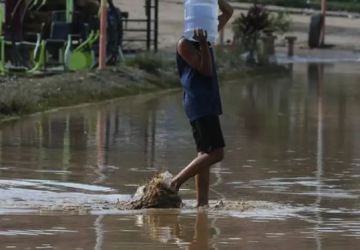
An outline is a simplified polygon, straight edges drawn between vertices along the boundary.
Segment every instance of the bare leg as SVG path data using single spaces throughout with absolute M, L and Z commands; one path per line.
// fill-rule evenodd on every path
M 206 198 L 208 195 L 208 183 L 209 181 L 208 174 L 210 166 L 222 160 L 224 156 L 223 148 L 219 148 L 209 153 L 201 153 L 187 166 L 178 174 L 174 177 L 171 184 L 174 188 L 178 190 L 182 184 L 192 177 L 196 175 L 201 174 L 196 178 L 200 179 L 201 177 L 201 181 L 197 181 L 199 188 L 197 186 L 198 198 L 198 203 L 201 198 L 201 203 L 207 204 L 207 201 L 203 201 L 204 197 Z M 204 196 L 203 194 L 203 190 L 206 189 Z M 200 191 L 202 193 L 199 195 Z
M 209 247 L 209 242 L 212 240 L 208 239 L 212 236 L 209 233 L 209 225 L 208 216 L 207 212 L 199 210 L 197 214 L 196 219 L 195 229 L 194 233 L 193 240 L 189 246 L 189 250 L 207 249 L 211 249 Z
M 210 169 L 209 167 L 201 170 L 195 177 L 195 184 L 197 193 L 196 198 L 197 196 L 197 206 L 203 206 L 208 205 L 209 195 L 210 174 Z M 200 156 L 203 153 L 199 153 Z

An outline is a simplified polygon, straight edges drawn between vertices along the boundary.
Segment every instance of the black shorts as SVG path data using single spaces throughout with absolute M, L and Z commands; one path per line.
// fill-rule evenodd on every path
M 215 114 L 214 116 L 209 116 L 203 117 L 191 122 L 192 129 L 198 152 L 209 153 L 214 150 L 220 148 L 224 148 L 225 144 L 218 115 L 217 117 Z

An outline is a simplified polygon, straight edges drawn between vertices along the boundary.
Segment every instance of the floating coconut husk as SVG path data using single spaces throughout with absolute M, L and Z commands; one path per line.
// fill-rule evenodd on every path
M 173 176 L 168 172 L 164 172 L 166 173 L 156 174 L 146 185 L 139 187 L 136 193 L 133 198 L 133 201 L 129 202 L 126 207 L 129 209 L 135 209 L 158 208 L 180 208 L 182 204 L 182 201 L 177 191 L 170 188 L 170 182 Z

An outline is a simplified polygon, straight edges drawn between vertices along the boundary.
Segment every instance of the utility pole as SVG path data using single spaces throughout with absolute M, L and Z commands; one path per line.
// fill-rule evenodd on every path
M 325 38 L 326 26 L 326 22 L 327 6 L 327 0 L 321 0 L 321 8 L 322 22 L 322 26 L 320 40 L 320 46 L 324 46 L 325 44 Z
M 106 64 L 106 60 L 107 54 L 106 56 L 107 38 L 107 0 L 101 0 L 100 11 L 100 35 L 99 54 L 99 69 L 101 70 L 105 68 Z

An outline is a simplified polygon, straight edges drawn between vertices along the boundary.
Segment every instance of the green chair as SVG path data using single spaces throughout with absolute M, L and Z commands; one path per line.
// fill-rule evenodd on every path
M 46 6 L 47 0 L 35 0 L 31 3 L 31 7 L 30 5 L 29 10 L 37 10 L 37 11 L 41 9 L 45 4 Z
M 5 40 L 3 36 L 0 36 L 0 75 L 6 75 L 8 71 L 7 70 L 5 66 Z
M 70 36 L 68 41 L 67 46 L 65 53 L 65 61 L 66 69 L 73 71 L 86 70 L 91 69 L 94 65 L 96 60 L 95 57 L 94 52 L 92 48 L 95 42 L 99 39 L 100 33 L 99 31 L 91 31 L 87 39 L 77 47 L 76 48 L 72 50 L 71 47 L 72 42 Z
M 46 51 L 45 45 L 45 41 L 41 39 L 41 35 L 39 33 L 38 36 L 37 42 L 35 48 L 33 52 L 33 59 L 34 65 L 29 71 L 28 69 L 28 73 L 33 74 L 34 74 L 45 68 L 46 59 L 45 56 L 46 56 L 45 49 Z

